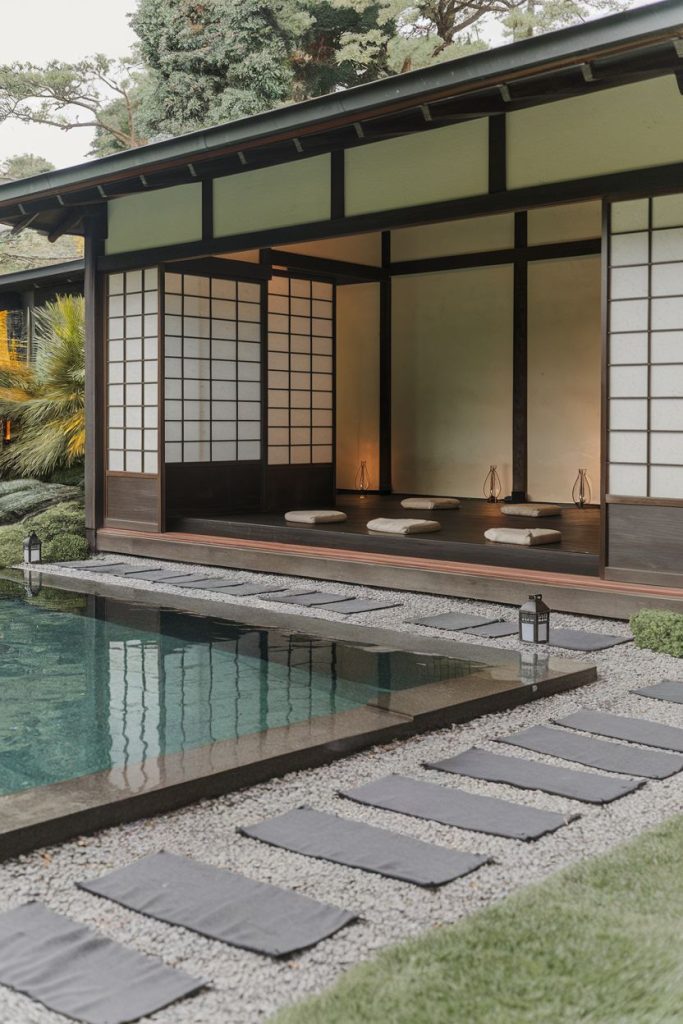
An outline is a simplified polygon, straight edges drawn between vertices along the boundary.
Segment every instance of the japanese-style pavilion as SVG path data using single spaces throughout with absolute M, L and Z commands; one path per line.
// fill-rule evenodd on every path
M 679 604 L 683 592 L 683 0 L 668 1 L 88 163 L 0 186 L 0 222 L 44 230 L 53 240 L 66 232 L 84 234 L 88 381 L 87 526 L 96 549 L 513 600 L 540 584 L 558 607 L 619 614 L 642 603 Z M 530 550 L 487 543 L 488 526 L 520 525 L 483 500 L 482 485 L 491 464 L 497 466 L 504 496 L 569 505 L 557 521 L 562 543 Z M 415 537 L 370 535 L 364 524 L 376 515 L 403 515 L 399 501 L 405 495 L 459 495 L 460 511 L 427 514 L 443 523 L 441 533 Z M 347 523 L 305 527 L 284 523 L 285 510 L 316 507 L 345 509 Z M 571 489 L 580 466 L 593 484 L 593 503 L 574 509 Z M 370 492 L 358 495 L 360 462 L 366 463 Z

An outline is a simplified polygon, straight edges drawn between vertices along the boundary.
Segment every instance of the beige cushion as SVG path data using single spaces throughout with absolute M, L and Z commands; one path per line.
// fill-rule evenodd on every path
M 493 528 L 486 531 L 484 535 L 487 540 L 497 543 L 513 544 L 530 546 L 561 542 L 561 534 L 558 530 L 538 529 Z
M 439 531 L 442 528 L 439 522 L 419 519 L 405 519 L 377 518 L 367 523 L 367 529 L 373 532 L 401 535 L 414 534 Z
M 441 497 L 411 497 L 401 500 L 401 506 L 406 509 L 419 509 L 423 510 L 446 509 L 459 508 L 460 502 L 457 498 Z
M 510 504 L 501 506 L 501 512 L 505 515 L 537 518 L 535 517 L 542 517 L 560 515 L 562 510 L 560 506 L 554 504 L 532 503 L 527 503 L 523 504 Z
M 347 516 L 343 511 L 329 510 L 296 510 L 285 513 L 285 519 L 289 522 L 303 524 L 313 524 L 339 522 L 347 520 Z

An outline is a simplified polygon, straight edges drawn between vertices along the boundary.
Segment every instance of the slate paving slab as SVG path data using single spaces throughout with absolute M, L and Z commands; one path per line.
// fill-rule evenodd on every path
M 646 720 L 597 711 L 584 709 L 555 720 L 556 724 L 584 732 L 594 733 L 611 738 L 683 753 L 683 729 Z
M 417 620 L 415 624 L 437 629 L 459 631 L 474 627 L 490 625 L 500 620 L 496 617 L 488 617 L 466 614 L 458 612 L 448 612 L 430 616 Z
M 630 692 L 639 695 L 654 699 L 675 703 L 679 703 L 683 704 L 683 682 L 671 680 L 664 680 L 651 686 L 636 689 Z
M 498 742 L 508 743 L 544 754 L 579 763 L 599 769 L 643 778 L 664 779 L 683 770 L 683 758 L 678 755 L 639 748 L 611 741 L 582 736 L 576 733 L 541 725 L 537 725 L 507 736 L 498 738 Z
M 573 650 L 586 652 L 599 651 L 630 642 L 632 641 L 632 637 L 625 637 L 606 634 L 594 633 L 582 630 L 562 629 L 551 628 L 549 632 L 549 644 L 553 646 L 569 650 Z
M 604 804 L 620 798 L 645 785 L 645 780 L 627 780 L 586 771 L 581 771 L 549 765 L 545 763 L 507 755 L 494 753 L 478 748 L 472 748 L 451 758 L 425 764 L 429 768 L 495 783 L 500 783 L 524 789 L 535 790 L 594 804 Z
M 329 611 L 336 612 L 343 615 L 355 614 L 365 612 L 370 612 L 389 608 L 402 606 L 402 602 L 389 600 L 383 601 L 360 599 L 346 599 L 346 598 L 333 604 L 326 604 L 324 610 Z
M 350 790 L 342 791 L 340 795 L 363 804 L 468 830 L 519 840 L 532 840 L 555 831 L 579 815 L 568 816 L 493 797 L 474 794 L 458 789 L 399 775 L 390 775 Z

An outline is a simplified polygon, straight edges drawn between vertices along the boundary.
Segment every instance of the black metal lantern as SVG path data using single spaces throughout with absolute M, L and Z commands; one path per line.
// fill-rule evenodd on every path
M 28 564 L 40 564 L 42 557 L 42 543 L 34 531 L 23 541 L 23 554 L 24 562 Z
M 522 642 L 543 644 L 549 642 L 549 632 L 550 610 L 542 599 L 542 595 L 530 595 L 528 601 L 521 606 L 519 614 L 519 637 Z
M 42 589 L 42 576 L 39 572 L 35 573 L 28 569 L 24 569 L 24 584 L 26 595 L 30 598 L 38 596 Z

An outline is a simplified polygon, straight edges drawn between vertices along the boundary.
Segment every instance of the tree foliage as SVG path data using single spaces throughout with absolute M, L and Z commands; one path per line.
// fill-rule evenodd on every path
M 25 153 L 12 156 L 4 160 L 0 165 L 0 176 L 6 177 L 17 180 L 52 171 L 56 168 L 53 163 L 41 156 L 30 153 Z
M 127 149 L 145 143 L 137 128 L 137 94 L 138 85 L 137 66 L 132 60 L 116 61 L 100 54 L 72 63 L 54 60 L 42 66 L 27 62 L 18 62 L 0 66 L 0 121 L 12 119 L 22 122 L 51 126 L 67 132 L 82 127 L 105 133 L 114 147 Z
M 65 131 L 84 127 L 95 133 L 91 153 L 98 156 L 143 144 L 155 138 L 201 128 L 458 56 L 487 47 L 492 23 L 496 22 L 510 38 L 519 39 L 630 7 L 629 0 L 416 0 L 412 4 L 402 0 L 140 0 L 130 20 L 139 40 L 134 58 L 118 62 L 99 54 L 72 64 L 54 60 L 43 66 L 23 62 L 0 66 L 0 122 L 9 118 L 53 126 Z
M 30 365 L 10 357 L 0 362 L 0 416 L 9 418 L 17 424 L 16 439 L 1 451 L 0 468 L 4 475 L 48 477 L 57 469 L 71 466 L 83 459 L 85 447 L 85 367 L 84 344 L 84 301 L 82 297 L 62 297 L 36 311 L 36 337 L 38 352 L 36 364 Z

